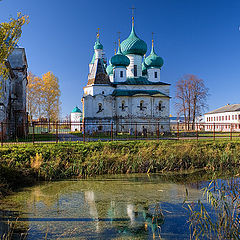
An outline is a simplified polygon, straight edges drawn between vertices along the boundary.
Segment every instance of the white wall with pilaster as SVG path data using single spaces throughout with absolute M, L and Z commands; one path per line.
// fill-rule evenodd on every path
M 147 70 L 148 74 L 148 80 L 154 82 L 159 82 L 160 80 L 160 69 L 156 68 L 150 68 Z M 155 78 L 155 73 L 157 74 L 157 78 Z
M 114 78 L 114 82 L 122 82 L 126 81 L 126 68 L 124 67 L 114 67 L 113 74 Z M 123 75 L 121 78 L 121 71 Z
M 88 87 L 84 87 L 84 96 L 89 95 L 90 95 L 94 96 L 100 94 L 105 95 L 103 96 L 111 95 L 115 88 L 114 88 L 111 86 L 107 85 L 97 84 L 98 85 L 93 85 Z
M 113 82 L 114 82 L 113 74 L 110 74 L 109 77 L 110 81 Z
M 102 58 L 103 52 L 103 50 L 101 49 L 96 49 L 94 50 L 95 52 L 95 59 Z
M 127 68 L 127 77 L 134 77 L 134 65 L 137 65 L 137 77 L 142 76 L 142 56 L 133 54 L 127 54 L 129 55 L 125 55 L 129 58 L 130 62 L 130 64 Z

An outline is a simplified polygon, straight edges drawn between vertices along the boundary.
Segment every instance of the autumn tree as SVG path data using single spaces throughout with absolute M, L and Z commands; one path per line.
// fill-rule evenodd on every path
M 43 96 L 42 101 L 43 99 L 43 108 L 45 115 L 49 120 L 54 121 L 58 120 L 59 119 L 60 107 L 60 92 L 59 81 L 57 77 L 51 72 L 48 72 L 42 76 L 43 84 L 42 90 Z
M 196 117 L 200 115 L 207 106 L 207 103 L 208 89 L 205 85 L 203 79 L 199 79 L 197 76 L 192 74 L 189 74 L 184 76 L 184 77 L 177 81 L 176 86 L 176 92 L 175 97 L 176 101 L 175 105 L 177 112 L 179 116 L 183 115 L 185 120 L 185 123 L 187 126 L 188 131 L 190 128 L 191 122 L 192 120 L 192 129 L 194 129 Z
M 5 65 L 5 62 L 8 57 L 12 52 L 14 48 L 17 44 L 20 38 L 22 33 L 22 29 L 23 25 L 29 22 L 29 20 L 28 16 L 18 13 L 17 17 L 16 19 L 12 18 L 11 17 L 9 22 L 6 22 L 0 23 L 0 76 L 4 79 L 6 79 L 8 75 L 8 70 Z
M 60 94 L 59 81 L 57 77 L 52 73 L 48 72 L 41 77 L 35 76 L 30 71 L 28 75 L 27 98 L 27 108 L 30 118 L 31 119 L 36 118 L 40 119 L 45 117 L 51 121 L 55 121 L 59 119 L 60 105 Z
M 43 109 L 43 86 L 44 84 L 42 78 L 35 76 L 33 73 L 29 72 L 28 75 L 27 80 L 28 78 L 27 93 L 27 109 L 29 116 L 31 120 L 35 117 L 37 118 L 41 118 L 44 114 Z

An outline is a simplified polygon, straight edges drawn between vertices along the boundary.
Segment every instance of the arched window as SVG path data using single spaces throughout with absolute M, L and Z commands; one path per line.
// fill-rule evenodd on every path
M 125 101 L 122 101 L 121 108 L 123 112 L 125 108 Z
M 162 102 L 159 102 L 158 106 L 158 110 L 161 111 L 162 109 Z
M 123 78 L 123 71 L 120 71 L 120 78 Z
M 102 104 L 100 102 L 98 105 L 98 112 L 101 112 L 102 110 Z
M 157 78 L 157 72 L 156 71 L 154 72 L 155 78 Z
M 144 101 L 142 99 L 140 102 L 140 110 L 143 110 L 143 105 Z

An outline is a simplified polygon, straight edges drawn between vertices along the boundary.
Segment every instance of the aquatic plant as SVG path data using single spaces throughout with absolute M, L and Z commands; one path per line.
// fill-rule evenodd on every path
M 187 204 L 187 208 L 190 214 L 189 220 L 190 226 L 190 231 L 191 239 L 240 239 L 240 190 L 239 179 L 231 179 L 220 184 L 216 181 L 212 181 L 209 186 L 203 189 L 203 196 L 211 207 L 208 211 L 202 201 L 199 201 L 195 206 L 193 203 Z

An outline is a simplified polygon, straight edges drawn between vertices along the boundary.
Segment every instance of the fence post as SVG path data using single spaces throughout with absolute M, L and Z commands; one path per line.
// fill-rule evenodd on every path
M 111 122 L 111 141 L 113 141 L 113 122 Z
M 230 139 L 232 142 L 232 124 L 230 124 Z
M 179 120 L 177 123 L 177 137 L 179 141 Z
M 198 123 L 196 123 L 196 136 L 198 142 Z
M 135 125 L 135 139 L 137 139 L 137 122 Z
M 160 136 L 159 127 L 159 122 L 158 122 L 157 135 L 158 141 L 159 139 L 159 134 Z
M 35 126 L 34 122 L 32 122 L 33 132 L 32 139 L 34 145 L 35 139 Z
M 215 123 L 213 123 L 213 139 L 215 142 Z
M 85 144 L 85 119 L 83 119 L 83 141 Z
M 56 143 L 58 143 L 58 121 L 56 121 Z
M 3 122 L 1 122 L 1 146 L 3 146 L 3 136 L 4 138 L 3 130 L 4 132 L 3 126 Z

